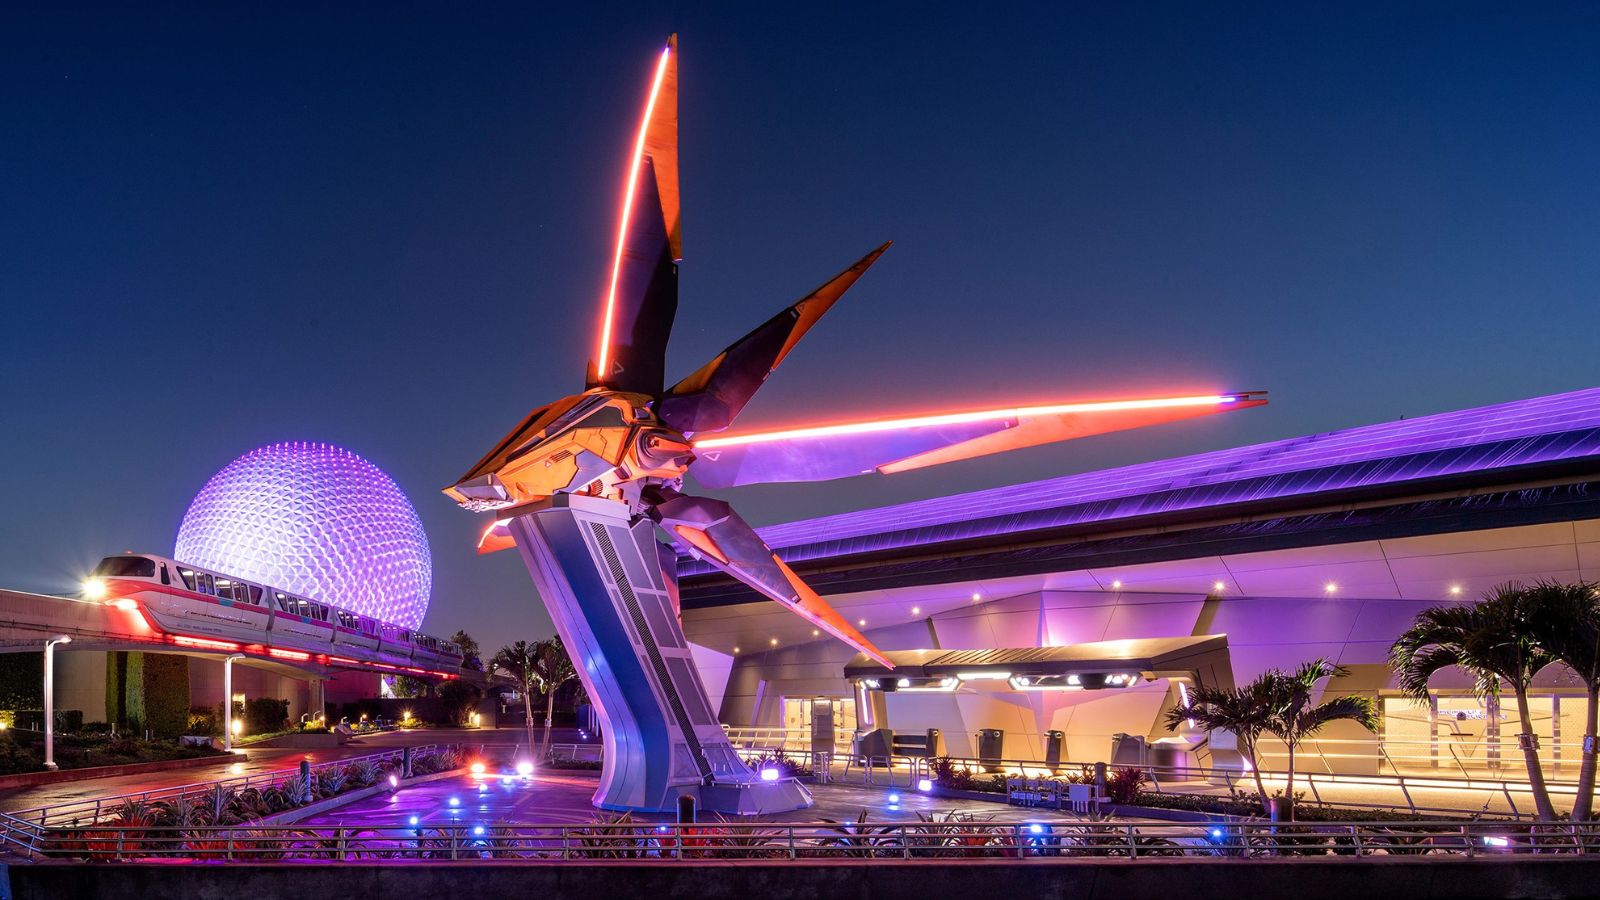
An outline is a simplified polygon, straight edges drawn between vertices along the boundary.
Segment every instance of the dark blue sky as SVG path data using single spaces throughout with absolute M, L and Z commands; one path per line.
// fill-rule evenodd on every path
M 532 406 L 579 389 L 604 281 L 626 146 L 660 39 L 680 31 L 685 254 L 672 370 L 685 371 L 885 238 L 897 245 L 789 360 L 740 423 L 749 426 L 880 411 L 1196 389 L 1270 389 L 1269 408 L 884 478 L 729 492 L 749 519 L 762 523 L 1590 386 L 1600 377 L 1600 14 L 1579 7 L 1452 4 L 1301 9 L 1146 4 L 1137 10 L 995 11 L 973 4 L 868 10 L 852 6 L 601 7 L 575 3 L 489 13 L 464 5 L 351 7 L 337 14 L 135 16 L 117 8 L 48 17 L 0 13 L 0 465 L 8 486 L 0 519 L 0 585 L 64 592 L 98 556 L 128 548 L 169 552 L 185 504 L 211 473 L 245 450 L 278 439 L 330 440 L 373 459 L 409 492 L 429 531 L 436 561 L 432 632 L 465 626 L 490 646 L 550 630 L 514 554 L 472 555 L 479 522 L 437 493 Z

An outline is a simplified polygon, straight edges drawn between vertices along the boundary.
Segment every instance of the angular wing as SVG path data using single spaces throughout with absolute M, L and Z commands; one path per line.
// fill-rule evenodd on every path
M 1061 404 L 921 416 L 712 437 L 694 441 L 696 459 L 691 470 L 700 484 L 718 488 L 757 483 L 829 480 L 873 472 L 891 473 L 1021 448 L 1262 405 L 1267 402 L 1265 391 L 1213 395 Z
M 720 431 L 728 427 L 758 389 L 804 335 L 892 244 L 888 241 L 792 305 L 777 314 L 672 387 L 657 405 L 656 412 L 666 425 L 686 434 Z
M 792 571 L 742 518 L 725 501 L 685 495 L 672 490 L 660 490 L 649 514 L 682 545 L 710 564 L 791 610 L 814 625 L 885 665 L 893 666 L 877 648 Z
M 665 353 L 677 305 L 677 262 L 682 259 L 677 152 L 677 83 L 676 36 L 671 37 L 660 55 L 629 166 L 610 281 L 604 302 L 595 356 L 590 362 L 586 385 L 655 395 L 663 389 Z

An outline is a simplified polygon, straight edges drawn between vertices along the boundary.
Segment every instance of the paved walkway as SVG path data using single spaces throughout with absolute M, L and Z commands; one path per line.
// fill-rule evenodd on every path
M 536 772 L 531 778 L 519 778 L 509 769 L 494 764 L 482 778 L 466 775 L 413 786 L 344 806 L 323 815 L 304 819 L 299 825 L 362 828 L 513 823 L 556 824 L 588 824 L 617 814 L 596 810 L 590 802 L 598 782 L 598 773 L 554 770 Z M 812 809 L 755 817 L 748 821 L 797 822 L 856 821 L 864 809 L 872 823 L 919 822 L 919 813 L 941 815 L 953 811 L 1001 821 L 1076 822 L 1081 818 L 1052 810 L 1025 810 L 1000 803 L 937 798 L 910 791 L 892 792 L 883 788 L 845 785 L 811 785 L 816 804 Z M 670 814 L 634 814 L 634 821 L 673 821 Z
M 459 743 L 472 747 L 482 746 L 507 753 L 526 743 L 526 732 L 520 728 L 451 729 L 443 728 L 396 731 L 361 737 L 341 746 L 324 748 L 280 748 L 246 747 L 248 760 L 230 764 L 222 760 L 215 764 L 112 777 L 85 778 L 0 792 L 0 810 L 8 811 L 210 781 L 241 775 L 292 769 L 303 759 L 315 763 L 361 756 L 406 746 Z M 552 742 L 569 742 L 576 739 L 575 729 L 552 729 Z

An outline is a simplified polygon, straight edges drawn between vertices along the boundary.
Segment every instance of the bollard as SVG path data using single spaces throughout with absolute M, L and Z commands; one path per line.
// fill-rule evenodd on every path
M 1094 768 L 1094 778 L 1098 796 L 1105 796 L 1106 792 L 1106 764 L 1103 762 L 1096 762 Z
M 681 794 L 677 800 L 677 818 L 680 825 L 694 824 L 696 820 L 696 797 L 691 794 Z
M 310 803 L 312 799 L 311 777 L 312 778 L 309 761 L 302 759 L 299 766 L 300 780 L 301 803 Z
M 402 750 L 401 769 L 401 779 L 410 778 L 413 776 L 412 767 L 412 747 L 408 746 Z

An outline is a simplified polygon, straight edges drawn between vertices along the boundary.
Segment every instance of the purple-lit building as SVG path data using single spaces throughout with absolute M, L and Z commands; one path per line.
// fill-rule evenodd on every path
M 1191 683 L 1242 680 L 1322 656 L 1349 670 L 1326 689 L 1378 696 L 1384 725 L 1376 739 L 1356 730 L 1329 730 L 1316 764 L 1338 772 L 1483 768 L 1517 754 L 1514 701 L 1481 702 L 1463 680 L 1440 679 L 1430 703 L 1400 698 L 1385 659 L 1391 643 L 1421 608 L 1474 598 L 1501 581 L 1600 579 L 1600 388 L 772 526 L 761 533 L 797 571 L 898 663 L 893 676 L 701 562 L 685 557 L 680 566 L 684 626 L 724 725 L 808 746 L 813 716 L 832 713 L 841 746 L 853 735 L 884 727 L 914 735 L 938 727 L 952 755 L 978 755 L 980 730 L 1003 729 L 1006 758 L 1044 758 L 1048 732 L 1062 732 L 1062 759 L 1105 760 L 1118 733 L 1154 741 L 1196 763 L 1227 764 L 1229 749 L 1165 731 L 1160 721 Z M 1569 777 L 1582 747 L 1582 689 L 1565 671 L 1549 670 L 1530 706 L 1545 756 Z

